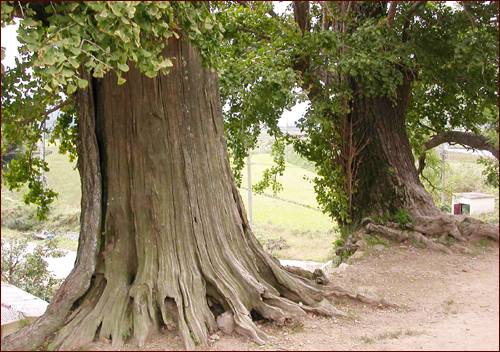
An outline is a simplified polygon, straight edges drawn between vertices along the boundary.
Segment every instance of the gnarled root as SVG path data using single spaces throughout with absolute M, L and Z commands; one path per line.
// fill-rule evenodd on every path
M 499 240 L 499 229 L 498 224 L 487 224 L 479 220 L 466 215 L 460 215 L 454 217 L 455 222 L 458 226 L 460 233 L 467 238 L 474 240 L 489 239 L 498 242 Z
M 484 239 L 499 241 L 499 231 L 498 224 L 485 224 L 480 220 L 467 216 L 462 215 L 458 216 L 444 214 L 440 216 L 421 216 L 415 217 L 413 223 L 399 224 L 391 222 L 378 223 L 369 218 L 363 220 L 361 229 L 350 235 L 346 240 L 343 246 L 336 249 L 336 254 L 339 255 L 344 251 L 349 251 L 352 255 L 359 247 L 357 241 L 362 239 L 367 236 L 374 235 L 386 238 L 394 242 L 400 243 L 410 240 L 416 243 L 420 243 L 431 249 L 448 253 L 453 253 L 446 245 L 437 242 L 438 238 L 442 240 L 449 236 L 461 242 Z

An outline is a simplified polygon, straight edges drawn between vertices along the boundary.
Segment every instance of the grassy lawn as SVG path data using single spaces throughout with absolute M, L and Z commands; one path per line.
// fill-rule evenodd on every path
M 278 195 L 279 197 L 293 201 L 302 204 L 318 208 L 313 184 L 311 180 L 317 175 L 312 172 L 296 166 L 290 163 L 285 163 L 286 169 L 283 176 L 279 176 L 278 181 L 283 185 L 283 190 Z M 262 175 L 265 169 L 270 168 L 273 164 L 272 158 L 270 154 L 256 154 L 251 156 L 252 184 L 255 184 L 262 179 Z M 247 166 L 244 167 L 243 174 L 242 186 L 247 187 Z M 264 192 L 267 194 L 272 194 L 272 190 L 269 189 Z

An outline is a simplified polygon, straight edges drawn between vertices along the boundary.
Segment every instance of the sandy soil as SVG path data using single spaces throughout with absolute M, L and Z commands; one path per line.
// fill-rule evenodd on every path
M 259 346 L 249 340 L 234 333 L 228 335 L 218 332 L 220 338 L 208 348 L 213 351 L 234 350 L 328 350 L 470 350 L 499 351 L 499 251 L 497 242 L 486 248 L 471 244 L 466 245 L 472 252 L 468 254 L 447 254 L 410 246 L 395 246 L 380 252 L 372 251 L 341 273 L 332 273 L 332 283 L 341 285 L 355 291 L 382 296 L 395 303 L 400 304 L 401 308 L 374 307 L 350 300 L 336 302 L 338 308 L 348 313 L 351 317 L 343 319 L 309 316 L 301 322 L 280 326 L 264 321 L 257 323 L 272 339 L 267 345 Z M 169 332 L 150 336 L 149 343 L 142 350 L 177 350 L 182 349 L 178 338 Z M 110 345 L 99 341 L 89 346 L 91 350 L 117 350 Z M 134 346 L 124 346 L 120 350 L 139 350 Z

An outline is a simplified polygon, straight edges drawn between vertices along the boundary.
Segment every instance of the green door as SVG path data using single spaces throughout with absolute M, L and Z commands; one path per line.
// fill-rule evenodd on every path
M 461 213 L 464 214 L 469 214 L 470 216 L 470 205 L 468 204 L 461 204 Z

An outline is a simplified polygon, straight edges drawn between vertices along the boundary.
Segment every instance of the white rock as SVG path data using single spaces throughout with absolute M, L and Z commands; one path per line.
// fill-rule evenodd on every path
M 226 334 L 229 334 L 233 332 L 235 328 L 235 321 L 233 317 L 233 313 L 228 311 L 217 317 L 217 323 L 221 331 Z
M 338 268 L 339 273 L 340 272 L 344 272 L 350 265 L 345 263 L 341 263 Z

